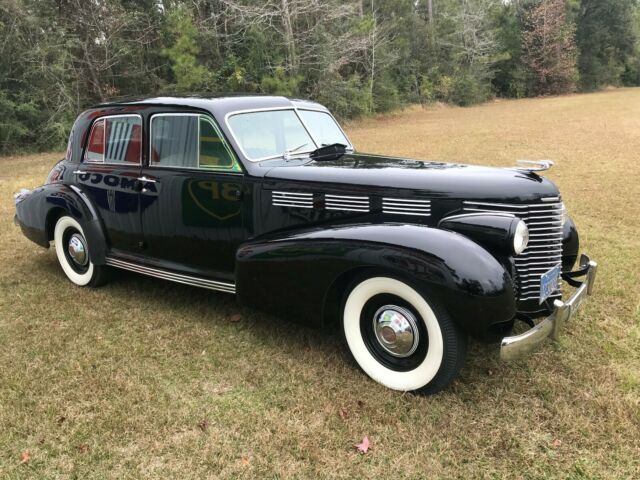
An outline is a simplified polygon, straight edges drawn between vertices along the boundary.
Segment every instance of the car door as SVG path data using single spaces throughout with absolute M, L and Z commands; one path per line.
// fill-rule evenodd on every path
M 142 174 L 146 186 L 141 193 L 141 219 L 146 255 L 160 262 L 162 267 L 217 278 L 232 278 L 235 268 L 235 253 L 238 245 L 247 238 L 243 226 L 241 193 L 243 174 L 238 160 L 211 116 L 198 113 L 158 113 L 150 117 L 149 154 L 148 165 L 143 167 Z
M 103 222 L 106 232 L 108 244 L 112 250 L 136 253 L 142 240 L 142 234 L 140 220 L 140 199 L 138 178 L 141 172 L 142 156 L 142 132 L 143 124 L 141 115 L 128 114 L 101 117 L 96 119 L 92 124 L 82 161 L 74 173 L 76 183 L 91 200 Z

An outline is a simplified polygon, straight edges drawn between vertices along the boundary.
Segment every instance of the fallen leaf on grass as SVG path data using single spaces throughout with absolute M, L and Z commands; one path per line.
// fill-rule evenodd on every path
M 235 314 L 234 314 L 229 317 L 229 321 L 233 323 L 236 323 L 240 321 L 242 317 L 241 314 L 237 313 Z
M 89 449 L 89 446 L 86 444 L 82 444 L 77 447 L 77 448 L 80 453 L 87 453 Z
M 66 421 L 66 417 L 62 415 L 61 415 L 56 419 L 56 423 L 59 425 L 61 425 Z
M 363 453 L 361 454 L 366 454 L 370 448 L 370 440 L 369 442 L 368 436 L 365 435 L 361 443 L 356 445 L 355 446 L 358 452 Z
M 209 424 L 208 420 L 204 419 L 197 424 L 197 426 L 204 432 L 206 431 L 209 425 Z
M 338 414 L 339 412 L 339 416 L 344 420 L 346 420 L 348 417 L 348 411 L 344 408 L 340 408 Z
M 249 464 L 249 458 L 248 458 L 244 456 L 243 456 L 241 460 L 243 465 L 246 466 L 250 465 Z
M 27 450 L 25 451 L 23 451 L 21 455 L 21 464 L 25 464 L 29 462 L 31 458 L 31 453 Z
M 558 448 L 562 445 L 562 441 L 559 439 L 554 439 L 552 443 L 552 447 L 554 448 Z

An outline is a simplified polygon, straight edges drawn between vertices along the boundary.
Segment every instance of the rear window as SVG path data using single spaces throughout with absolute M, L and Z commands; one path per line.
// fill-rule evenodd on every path
M 92 127 L 85 154 L 85 161 L 100 163 L 124 163 L 141 164 L 142 117 L 135 115 L 109 117 L 97 120 Z

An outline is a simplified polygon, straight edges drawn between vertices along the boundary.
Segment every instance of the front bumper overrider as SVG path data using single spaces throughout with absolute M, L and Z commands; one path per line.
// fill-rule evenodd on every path
M 500 359 L 507 361 L 517 359 L 533 351 L 549 337 L 556 340 L 564 323 L 568 321 L 578 309 L 587 295 L 591 295 L 597 271 L 597 263 L 585 255 L 581 255 L 579 270 L 562 274 L 563 279 L 573 286 L 578 288 L 567 301 L 555 300 L 553 313 L 529 330 L 519 335 L 504 337 L 501 342 L 500 353 Z M 578 282 L 574 278 L 586 276 L 583 282 Z

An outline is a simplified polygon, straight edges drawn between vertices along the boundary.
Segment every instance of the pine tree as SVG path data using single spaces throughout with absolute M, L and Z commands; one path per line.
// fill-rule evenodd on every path
M 577 42 L 580 52 L 578 65 L 580 73 L 580 87 L 586 90 L 592 90 L 607 85 L 620 85 L 629 69 L 636 68 L 635 64 L 638 56 L 637 36 L 634 26 L 634 21 L 638 19 L 634 14 L 639 6 L 637 0 L 617 0 L 613 1 L 591 0 L 580 0 L 580 10 L 577 21 Z

